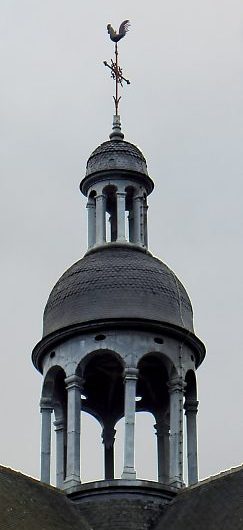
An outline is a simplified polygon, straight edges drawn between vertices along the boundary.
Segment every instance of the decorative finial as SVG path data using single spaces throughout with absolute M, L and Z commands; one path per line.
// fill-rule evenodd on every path
M 111 39 L 115 44 L 115 61 L 111 60 L 111 64 L 108 64 L 107 61 L 104 61 L 104 65 L 108 67 L 111 71 L 111 76 L 115 81 L 115 96 L 113 96 L 114 101 L 115 105 L 115 116 L 118 116 L 118 109 L 121 96 L 119 96 L 119 83 L 122 87 L 124 82 L 130 85 L 130 81 L 124 77 L 123 78 L 123 73 L 121 68 L 118 63 L 118 48 L 117 44 L 119 40 L 123 38 L 126 34 L 129 28 L 130 24 L 129 20 L 124 20 L 120 26 L 118 34 L 109 23 L 107 26 L 107 29 Z
M 110 140 L 115 140 L 120 141 L 124 139 L 124 135 L 121 130 L 121 126 L 120 117 L 119 115 L 115 115 L 113 118 L 113 122 L 112 131 L 110 135 L 109 134 Z

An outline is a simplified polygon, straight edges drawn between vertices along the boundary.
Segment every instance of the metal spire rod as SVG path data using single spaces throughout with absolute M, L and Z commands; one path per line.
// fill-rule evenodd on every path
M 111 71 L 111 76 L 115 81 L 115 96 L 113 96 L 114 101 L 115 105 L 115 115 L 118 116 L 118 109 L 121 96 L 119 96 L 119 83 L 122 87 L 124 82 L 130 85 L 130 81 L 123 76 L 122 68 L 119 66 L 118 57 L 118 49 L 117 42 L 122 38 L 123 38 L 128 30 L 130 24 L 128 20 L 125 20 L 120 26 L 118 33 L 114 30 L 110 24 L 108 24 L 107 29 L 111 39 L 115 44 L 115 61 L 111 60 L 111 64 L 108 64 L 107 61 L 104 61 L 104 65 L 108 67 Z

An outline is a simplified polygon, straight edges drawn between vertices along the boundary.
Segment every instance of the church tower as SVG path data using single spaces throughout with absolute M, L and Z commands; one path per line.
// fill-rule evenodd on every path
M 196 419 L 198 406 L 196 382 L 196 370 L 205 357 L 205 346 L 194 334 L 192 306 L 185 288 L 171 269 L 151 254 L 148 248 L 147 199 L 155 186 L 148 173 L 145 157 L 135 145 L 124 140 L 119 115 L 115 114 L 109 139 L 96 148 L 88 159 L 85 175 L 79 187 L 87 199 L 88 227 L 88 242 L 86 254 L 63 274 L 51 292 L 44 312 L 43 337 L 33 350 L 32 358 L 35 367 L 44 375 L 40 405 L 42 421 L 41 454 L 41 481 L 50 483 L 51 445 L 51 425 L 53 413 L 56 433 L 56 485 L 66 491 L 73 500 L 83 505 L 93 499 L 93 510 L 99 496 L 119 503 L 133 494 L 133 499 L 153 500 L 158 507 L 169 501 L 184 484 L 183 469 L 183 437 L 186 436 L 187 452 L 188 483 L 193 485 L 198 480 Z M 80 481 L 80 438 L 82 410 L 94 416 L 101 423 L 104 452 L 104 480 L 86 485 Z M 134 442 L 136 413 L 147 411 L 154 415 L 157 440 L 157 457 L 158 483 L 137 479 L 136 474 Z M 123 473 L 120 479 L 114 479 L 114 459 L 115 425 L 123 416 L 125 420 Z M 186 434 L 182 434 L 184 412 L 186 416 Z

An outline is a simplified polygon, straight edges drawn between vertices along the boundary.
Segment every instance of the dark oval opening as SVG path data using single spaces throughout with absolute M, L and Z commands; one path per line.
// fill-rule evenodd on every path
M 50 354 L 50 358 L 54 358 L 55 356 L 55 351 L 52 351 Z
M 163 344 L 164 342 L 164 340 L 163 339 L 159 337 L 155 337 L 154 340 L 155 343 L 159 344 Z
M 105 340 L 106 336 L 102 334 L 98 335 L 95 337 L 96 342 L 97 341 L 100 341 Z

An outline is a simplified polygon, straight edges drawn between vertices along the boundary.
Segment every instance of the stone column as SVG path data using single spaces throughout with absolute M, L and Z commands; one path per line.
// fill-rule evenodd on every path
M 142 209 L 142 197 L 138 195 L 135 195 L 133 200 L 134 218 L 134 243 L 139 244 L 137 245 L 142 245 L 141 223 Z
M 136 473 L 134 465 L 135 449 L 135 423 L 136 401 L 136 386 L 138 374 L 138 370 L 135 368 L 125 368 L 125 375 L 124 379 L 125 383 L 125 429 L 124 452 L 124 468 L 122 476 L 123 479 L 136 479 Z
M 147 221 L 147 217 L 148 207 L 146 199 L 144 199 L 143 213 L 144 231 L 144 244 L 147 248 L 148 246 L 148 232 Z
M 198 408 L 198 401 L 189 399 L 185 401 L 185 406 L 184 404 L 186 418 L 187 430 L 187 447 L 188 469 L 188 484 L 190 485 L 194 484 L 198 482 L 198 473 L 197 450 L 197 424 L 196 420 Z
M 63 418 L 59 418 L 54 421 L 55 430 L 56 434 L 56 487 L 61 489 L 63 486 L 65 476 L 64 463 L 64 422 Z
M 106 480 L 114 479 L 114 444 L 116 431 L 114 428 L 113 423 L 112 425 L 108 423 L 106 424 L 105 424 L 102 432 L 102 436 L 104 447 L 104 460 L 105 476 L 105 480 Z
M 96 196 L 96 244 L 103 244 L 106 240 L 106 217 L 105 200 L 105 196 L 102 194 Z
M 110 228 L 111 238 L 111 242 L 113 242 L 117 240 L 117 205 L 115 202 L 115 206 L 114 204 L 110 213 Z
M 42 398 L 40 402 L 40 410 L 42 419 L 41 432 L 41 481 L 45 483 L 50 484 L 50 474 L 51 452 L 51 417 L 53 410 L 53 406 L 48 398 Z
M 70 488 L 80 484 L 80 426 L 81 404 L 81 393 L 82 379 L 75 375 L 73 375 L 65 379 L 67 394 L 67 467 L 65 485 L 66 488 Z
M 171 379 L 168 385 L 170 397 L 170 484 L 175 487 L 179 488 L 183 486 L 183 400 L 185 385 L 184 381 L 179 377 Z
M 126 240 L 125 227 L 125 211 L 126 213 L 125 207 L 126 193 L 117 191 L 116 193 L 117 201 L 117 241 L 124 241 Z
M 134 242 L 134 212 L 132 208 L 129 212 L 128 220 L 129 226 L 129 242 Z
M 158 469 L 158 482 L 165 484 L 169 484 L 169 466 L 170 458 L 169 435 L 169 424 L 167 420 L 162 416 L 156 418 L 157 422 L 154 427 L 156 432 L 157 438 L 157 447 Z
M 95 244 L 96 240 L 96 213 L 95 200 L 96 199 L 93 198 L 89 199 L 86 206 L 88 213 L 88 248 L 92 248 Z

